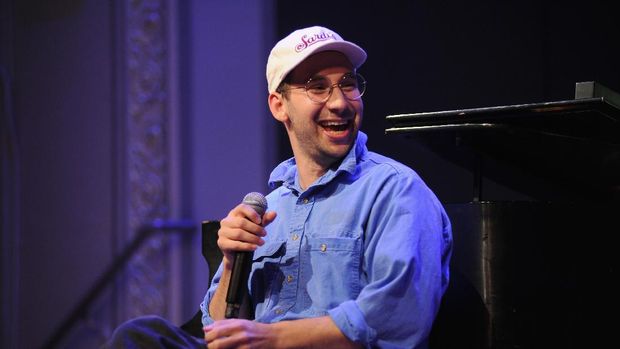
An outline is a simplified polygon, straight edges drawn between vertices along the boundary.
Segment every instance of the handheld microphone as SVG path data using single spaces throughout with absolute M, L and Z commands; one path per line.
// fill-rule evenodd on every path
M 244 298 L 248 293 L 247 285 L 253 256 L 253 252 L 244 252 L 235 253 L 229 285 L 226 298 L 226 303 L 225 318 L 238 318 L 239 314 Z M 267 202 L 265 198 L 261 193 L 255 192 L 251 192 L 244 197 L 242 203 L 251 207 L 262 217 L 267 209 Z

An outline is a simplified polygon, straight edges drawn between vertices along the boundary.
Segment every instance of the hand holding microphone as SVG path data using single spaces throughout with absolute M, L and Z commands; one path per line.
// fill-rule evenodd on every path
M 222 221 L 222 226 L 228 228 L 229 236 L 221 236 L 227 233 L 221 231 L 218 243 L 225 254 L 230 255 L 232 249 L 232 265 L 231 274 L 226 297 L 226 303 L 225 318 L 238 318 L 239 316 L 241 307 L 248 292 L 247 287 L 248 281 L 253 255 L 253 251 L 262 241 L 261 237 L 264 236 L 264 232 L 263 227 L 271 222 L 275 217 L 275 212 L 269 212 L 266 216 L 267 202 L 264 196 L 259 193 L 253 192 L 246 195 L 243 200 L 242 204 L 233 210 L 226 219 Z M 251 212 L 247 211 L 248 207 L 252 209 L 259 217 L 258 222 Z M 237 245 L 236 249 L 230 246 Z

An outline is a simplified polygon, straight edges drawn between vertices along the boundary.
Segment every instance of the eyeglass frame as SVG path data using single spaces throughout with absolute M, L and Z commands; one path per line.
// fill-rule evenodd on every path
M 334 88 L 338 87 L 343 95 L 347 100 L 353 101 L 360 100 L 364 94 L 366 90 L 367 80 L 360 73 L 356 72 L 350 72 L 343 75 L 337 83 L 331 84 L 330 83 L 328 95 L 321 101 L 318 101 L 312 98 L 310 95 L 308 87 L 309 83 L 316 79 L 316 77 L 312 77 L 307 80 L 302 86 L 290 86 L 290 83 L 285 81 L 276 91 L 282 93 L 294 89 L 303 89 L 306 95 L 311 102 L 318 104 L 322 104 L 327 102 L 331 97 Z M 360 91 L 359 96 L 354 98 L 350 98 L 342 89 L 341 85 L 344 79 L 351 76 L 356 77 L 357 85 L 356 89 Z M 322 78 L 327 80 L 324 76 L 318 76 Z M 360 84 L 360 77 L 362 82 Z M 359 89 L 361 85 L 362 89 Z

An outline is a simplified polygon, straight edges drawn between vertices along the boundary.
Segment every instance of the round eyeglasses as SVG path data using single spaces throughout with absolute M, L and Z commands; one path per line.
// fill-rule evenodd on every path
M 304 86 L 292 86 L 287 89 L 304 89 L 309 99 L 314 102 L 319 104 L 324 103 L 331 97 L 334 88 L 338 87 L 346 99 L 353 101 L 360 99 L 364 93 L 366 88 L 366 80 L 360 73 L 350 73 L 342 76 L 342 77 L 338 83 L 333 84 L 325 77 L 321 76 L 317 76 L 309 79 Z

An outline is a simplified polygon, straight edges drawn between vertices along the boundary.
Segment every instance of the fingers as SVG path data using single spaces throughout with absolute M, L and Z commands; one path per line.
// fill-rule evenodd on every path
M 232 214 L 242 216 L 248 219 L 256 224 L 261 224 L 262 217 L 250 206 L 242 203 L 243 204 L 240 204 L 231 211 Z
M 249 338 L 241 334 L 248 333 L 248 325 L 245 320 L 231 319 L 228 320 L 222 320 L 207 326 L 203 327 L 204 338 L 208 348 L 237 348 L 244 344 L 248 344 Z
M 275 211 L 267 211 L 263 217 L 263 227 L 265 227 L 269 225 L 270 223 L 274 221 L 277 215 Z
M 254 223 L 244 218 L 234 217 L 228 217 L 220 222 L 221 226 L 218 232 L 218 246 L 223 252 L 242 251 L 252 251 L 265 242 L 260 238 L 266 234 L 261 226 Z
M 276 215 L 275 211 L 267 211 L 262 217 L 250 206 L 242 203 L 230 212 L 229 215 L 235 215 L 244 217 L 259 225 L 266 226 L 270 223 L 275 219 Z
M 244 204 L 240 204 L 229 212 L 228 216 L 220 221 L 220 229 L 218 233 L 218 247 L 228 256 L 231 252 L 242 251 L 253 251 L 264 244 L 262 237 L 266 236 L 265 226 L 272 222 L 276 218 L 276 213 L 272 211 L 266 213 L 261 218 L 252 207 Z M 264 222 L 261 226 L 261 220 Z

